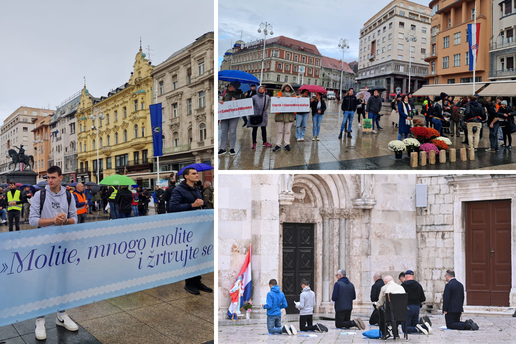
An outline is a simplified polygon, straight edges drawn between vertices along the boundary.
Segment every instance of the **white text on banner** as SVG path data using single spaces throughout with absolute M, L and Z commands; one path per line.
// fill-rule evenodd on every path
M 287 112 L 291 113 L 294 112 L 299 113 L 303 113 L 310 112 L 310 102 L 309 104 L 310 99 L 305 97 L 298 98 L 296 97 L 271 97 L 271 113 L 278 113 Z
M 218 109 L 218 120 L 222 120 L 234 118 L 239 118 L 243 116 L 249 116 L 254 115 L 253 102 L 251 98 L 244 99 L 233 101 L 227 101 L 223 104 L 219 104 Z

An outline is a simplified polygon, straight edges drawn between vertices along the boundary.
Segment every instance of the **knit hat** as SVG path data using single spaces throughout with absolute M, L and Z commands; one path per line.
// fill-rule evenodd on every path
M 507 101 L 505 100 L 504 99 L 501 103 L 501 105 L 503 105 L 507 106 Z
M 441 92 L 440 97 L 442 99 L 444 99 L 449 96 L 445 93 L 443 92 Z

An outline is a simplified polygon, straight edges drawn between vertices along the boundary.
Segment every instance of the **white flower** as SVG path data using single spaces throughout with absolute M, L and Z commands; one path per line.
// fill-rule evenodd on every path
M 420 146 L 420 142 L 416 139 L 412 138 L 407 138 L 403 140 L 403 143 L 407 146 L 413 146 L 418 147 Z
M 402 141 L 398 140 L 392 140 L 394 141 L 390 141 L 388 145 L 388 149 L 392 151 L 397 152 L 405 150 L 406 148 L 405 144 Z
M 445 137 L 441 137 L 443 136 L 435 138 L 436 140 L 440 140 L 447 144 L 448 146 L 452 145 L 452 144 L 451 140 Z

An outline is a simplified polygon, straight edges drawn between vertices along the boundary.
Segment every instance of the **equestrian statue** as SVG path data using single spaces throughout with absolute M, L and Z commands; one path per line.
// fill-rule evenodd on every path
M 15 149 L 10 149 L 9 148 L 8 153 L 12 160 L 9 164 L 8 167 L 10 169 L 11 164 L 14 164 L 14 168 L 13 171 L 17 170 L 16 169 L 16 165 L 22 163 L 25 165 L 23 166 L 28 166 L 32 171 L 33 169 L 34 163 L 34 159 L 32 155 L 25 155 L 25 151 L 22 144 L 20 147 L 14 146 L 13 147 L 18 149 L 18 153 Z

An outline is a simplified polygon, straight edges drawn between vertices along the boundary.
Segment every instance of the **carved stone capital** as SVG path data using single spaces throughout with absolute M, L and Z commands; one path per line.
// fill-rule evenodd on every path
M 353 200 L 353 205 L 355 209 L 371 209 L 375 206 L 377 202 L 376 199 L 372 198 L 358 198 Z

